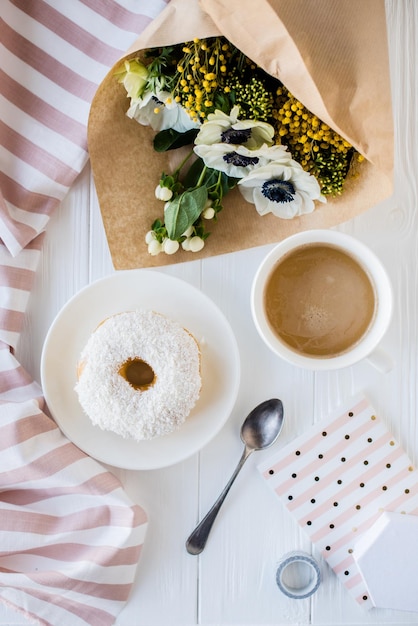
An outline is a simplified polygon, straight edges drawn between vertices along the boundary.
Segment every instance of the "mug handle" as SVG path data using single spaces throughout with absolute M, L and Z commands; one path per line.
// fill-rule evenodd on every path
M 370 363 L 379 371 L 383 373 L 387 373 L 392 370 L 394 366 L 394 362 L 391 356 L 385 351 L 381 348 L 377 347 L 365 358 Z

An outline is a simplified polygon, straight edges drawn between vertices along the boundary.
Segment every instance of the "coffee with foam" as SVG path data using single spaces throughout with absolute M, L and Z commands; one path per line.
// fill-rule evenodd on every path
M 310 355 L 321 358 L 333 357 L 349 350 L 365 336 L 374 319 L 377 305 L 374 286 L 368 274 L 353 257 L 337 247 L 324 243 L 308 243 L 288 252 L 273 268 L 266 282 L 264 294 L 264 305 L 268 322 L 272 330 L 288 347 L 302 355 Z

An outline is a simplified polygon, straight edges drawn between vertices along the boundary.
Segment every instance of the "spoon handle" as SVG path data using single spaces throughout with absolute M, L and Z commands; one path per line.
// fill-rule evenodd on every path
M 199 554 L 203 551 L 213 524 L 222 505 L 234 481 L 246 460 L 253 450 L 246 446 L 243 452 L 239 462 L 233 474 L 218 498 L 212 507 L 190 535 L 186 542 L 186 546 L 187 552 L 193 555 Z

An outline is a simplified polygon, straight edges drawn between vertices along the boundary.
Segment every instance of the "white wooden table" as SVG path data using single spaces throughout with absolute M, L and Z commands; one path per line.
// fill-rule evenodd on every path
M 380 374 L 366 362 L 332 373 L 311 373 L 285 364 L 266 349 L 253 326 L 249 304 L 251 283 L 257 267 L 271 246 L 166 267 L 159 270 L 191 283 L 208 295 L 225 314 L 235 333 L 240 349 L 242 378 L 236 406 L 222 431 L 199 453 L 174 466 L 160 470 L 132 471 L 113 469 L 132 498 L 148 511 L 150 523 L 133 594 L 117 621 L 118 626 L 158 626 L 204 624 L 304 624 L 418 624 L 418 614 L 381 610 L 366 611 L 358 606 L 299 529 L 295 521 L 263 484 L 255 466 L 267 452 L 254 454 L 246 464 L 217 519 L 205 551 L 198 557 L 188 555 L 184 546 L 187 535 L 211 505 L 235 467 L 242 450 L 238 429 L 247 413 L 264 398 L 281 397 L 285 408 L 286 423 L 276 449 L 295 438 L 314 422 L 328 415 L 339 403 L 364 390 L 413 461 L 418 462 L 418 272 L 417 268 L 418 252 L 418 98 L 418 2 L 414 0 L 387 0 L 387 11 L 395 124 L 395 196 L 338 228 L 367 243 L 382 260 L 393 282 L 395 301 L 393 321 L 382 346 L 393 354 L 395 366 L 389 374 Z M 92 281 L 113 272 L 90 169 L 86 168 L 50 223 L 34 290 L 31 296 L 18 357 L 33 376 L 39 381 L 40 354 L 47 330 L 58 311 L 75 292 Z M 291 600 L 282 595 L 275 583 L 276 562 L 288 551 L 298 549 L 312 552 L 322 565 L 323 581 L 318 591 L 308 600 Z M 24 618 L 0 607 L 0 624 L 27 625 Z

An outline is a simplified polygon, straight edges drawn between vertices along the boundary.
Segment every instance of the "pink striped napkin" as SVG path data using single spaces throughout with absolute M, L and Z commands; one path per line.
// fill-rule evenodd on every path
M 108 70 L 124 53 L 144 28 L 167 5 L 164 0 L 74 0 L 70 2 L 51 0 L 1 0 L 0 133 L 0 571 L 0 600 L 44 626 L 93 624 L 111 625 L 129 597 L 148 520 L 142 507 L 130 501 L 117 479 L 67 440 L 44 411 L 41 388 L 22 368 L 14 356 L 41 250 L 43 234 L 52 211 L 57 207 L 88 159 L 86 129 L 91 99 Z
M 349 404 L 317 424 L 262 463 L 259 469 L 266 482 L 299 524 L 357 602 L 366 609 L 373 606 L 354 556 L 356 543 L 381 515 L 382 511 L 418 515 L 418 472 L 402 448 L 376 413 L 366 397 L 351 399 Z

